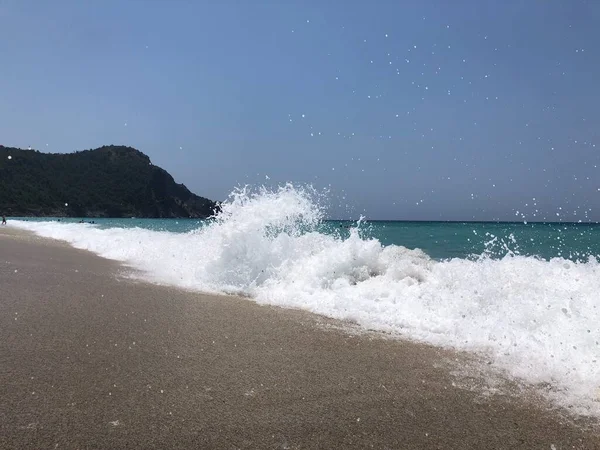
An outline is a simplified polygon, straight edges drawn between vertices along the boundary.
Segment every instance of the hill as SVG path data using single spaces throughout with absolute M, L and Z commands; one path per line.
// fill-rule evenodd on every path
M 148 156 L 133 148 L 122 146 L 106 146 L 96 149 L 64 154 L 52 154 L 0 146 L 0 213 L 11 216 L 126 217 L 168 218 L 184 217 L 203 218 L 211 215 L 217 206 L 215 202 L 191 193 L 183 184 L 177 184 L 171 175 L 163 169 L 152 164 Z

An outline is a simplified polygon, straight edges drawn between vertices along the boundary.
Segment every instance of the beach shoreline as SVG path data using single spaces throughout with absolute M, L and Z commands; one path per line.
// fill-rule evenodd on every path
M 600 448 L 600 436 L 593 420 L 567 416 L 543 403 L 474 387 L 475 382 L 457 378 L 463 356 L 452 351 L 353 330 L 350 326 L 302 311 L 259 305 L 247 299 L 201 294 L 132 279 L 122 264 L 10 227 L 0 228 L 0 395 L 0 448 L 473 448 Z

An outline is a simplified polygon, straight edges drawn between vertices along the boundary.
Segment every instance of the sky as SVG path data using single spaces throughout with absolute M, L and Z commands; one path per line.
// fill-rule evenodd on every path
M 235 186 L 247 184 L 275 186 L 287 182 L 330 190 L 328 204 L 330 217 L 414 220 L 600 220 L 600 26 L 600 2 L 593 0 L 465 0 L 411 1 L 273 0 L 269 1 L 105 0 L 100 2 L 0 0 L 0 141 L 1 145 L 64 153 L 112 144 L 136 147 L 198 195 L 223 201 Z

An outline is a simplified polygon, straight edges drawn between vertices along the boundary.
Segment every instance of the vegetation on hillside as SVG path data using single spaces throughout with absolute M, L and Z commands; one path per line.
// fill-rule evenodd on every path
M 177 184 L 168 172 L 152 164 L 148 156 L 133 148 L 122 146 L 105 146 L 97 149 L 64 154 L 51 154 L 0 146 L 0 214 L 15 216 L 123 217 L 148 217 L 155 218 L 186 217 L 203 218 L 212 215 L 217 206 L 215 202 L 191 193 L 183 184 Z

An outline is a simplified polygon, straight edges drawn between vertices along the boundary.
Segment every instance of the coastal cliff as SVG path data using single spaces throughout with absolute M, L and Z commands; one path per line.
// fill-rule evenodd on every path
M 96 149 L 63 154 L 53 154 L 0 146 L 0 213 L 10 216 L 98 217 L 193 218 L 205 218 L 211 215 L 218 206 L 217 202 L 195 195 L 182 184 L 177 184 L 171 175 L 163 169 L 152 164 L 148 156 L 134 148 L 123 146 L 104 146 Z

